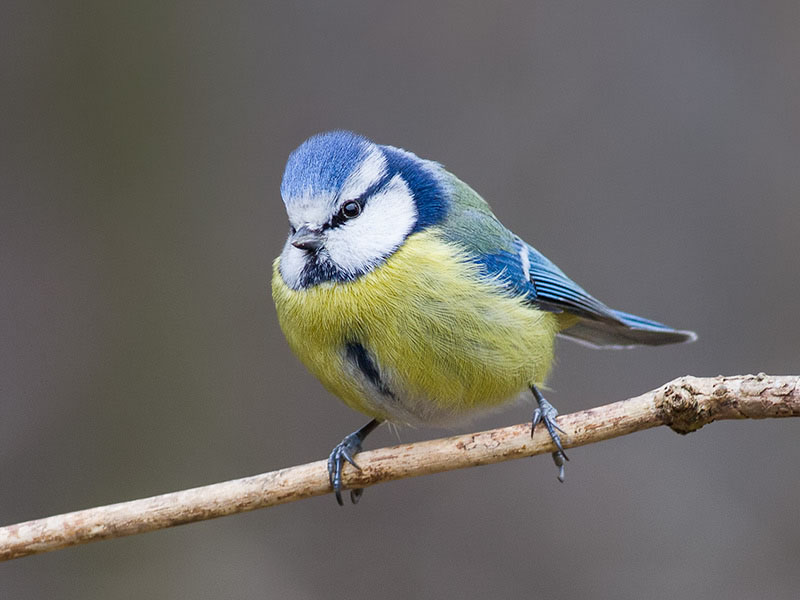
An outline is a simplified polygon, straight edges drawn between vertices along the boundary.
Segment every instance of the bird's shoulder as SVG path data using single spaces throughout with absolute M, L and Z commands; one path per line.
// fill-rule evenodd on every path
M 452 174 L 446 172 L 446 181 L 449 198 L 447 214 L 440 226 L 441 232 L 448 240 L 462 245 L 469 251 L 476 254 L 491 254 L 501 251 L 514 252 L 516 236 L 503 225 L 493 213 L 490 206 L 475 190 Z
M 490 206 L 475 190 L 452 174 L 447 173 L 446 180 L 449 197 L 447 216 L 439 225 L 440 236 L 447 242 L 456 245 L 468 256 L 471 261 L 481 266 L 486 276 L 499 286 L 514 294 L 531 298 L 535 297 L 535 290 L 529 276 L 527 255 L 529 246 L 502 224 L 492 211 Z

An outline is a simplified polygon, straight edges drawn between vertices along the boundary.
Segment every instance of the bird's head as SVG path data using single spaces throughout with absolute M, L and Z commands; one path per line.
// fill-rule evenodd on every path
M 281 255 L 280 270 L 285 282 L 295 290 L 329 281 L 345 281 L 354 279 L 374 269 L 398 249 L 411 234 L 441 221 L 448 210 L 441 166 L 400 149 L 378 145 L 359 135 L 343 131 L 334 131 L 313 136 L 300 145 L 289 157 L 281 185 L 281 193 L 290 223 L 290 233 Z

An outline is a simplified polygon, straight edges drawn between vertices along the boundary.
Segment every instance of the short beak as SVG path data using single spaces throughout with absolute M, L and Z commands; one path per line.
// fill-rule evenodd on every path
M 323 240 L 322 231 L 312 229 L 304 225 L 299 228 L 295 233 L 290 236 L 289 240 L 292 245 L 298 248 L 306 250 L 317 250 L 322 246 Z

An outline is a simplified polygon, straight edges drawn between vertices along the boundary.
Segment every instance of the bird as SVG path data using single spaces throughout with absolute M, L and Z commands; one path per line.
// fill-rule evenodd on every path
M 355 458 L 367 436 L 383 422 L 416 426 L 450 426 L 514 401 L 530 391 L 537 404 L 531 420 L 531 436 L 539 422 L 547 429 L 556 449 L 552 455 L 563 483 L 566 457 L 556 419 L 558 412 L 540 393 L 553 361 L 555 337 L 564 337 L 594 348 L 623 348 L 695 341 L 696 334 L 610 308 L 580 287 L 544 255 L 506 228 L 479 194 L 437 162 L 421 158 L 401 148 L 378 144 L 354 132 L 338 130 L 312 135 L 289 155 L 280 188 L 290 227 L 285 245 L 273 264 L 272 293 L 280 327 L 291 349 L 328 391 L 372 420 L 337 443 L 327 461 L 329 481 L 338 503 L 342 506 L 342 473 L 346 462 L 359 469 Z M 356 504 L 364 490 L 350 489 L 350 500 Z

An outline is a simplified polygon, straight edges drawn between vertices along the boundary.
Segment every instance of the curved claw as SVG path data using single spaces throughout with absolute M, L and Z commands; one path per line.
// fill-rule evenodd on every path
M 551 454 L 554 462 L 559 470 L 557 477 L 560 482 L 564 484 L 565 478 L 565 461 L 569 460 L 565 454 L 560 451 L 558 451 Z

